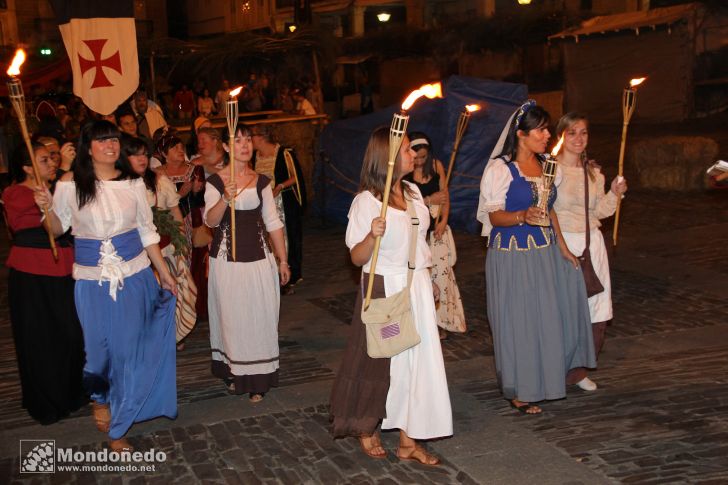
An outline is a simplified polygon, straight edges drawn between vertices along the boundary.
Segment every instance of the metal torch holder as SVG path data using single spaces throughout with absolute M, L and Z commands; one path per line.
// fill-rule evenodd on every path
M 552 157 L 547 154 L 542 164 L 542 173 L 541 182 L 537 188 L 538 196 L 536 206 L 543 211 L 544 215 L 533 222 L 532 225 L 547 227 L 551 225 L 550 218 L 548 214 L 548 202 L 552 187 L 555 179 L 557 162 L 555 158 Z

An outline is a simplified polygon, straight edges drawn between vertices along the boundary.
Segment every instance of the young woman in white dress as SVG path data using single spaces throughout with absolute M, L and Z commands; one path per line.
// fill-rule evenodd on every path
M 615 212 L 618 199 L 627 191 L 626 180 L 615 177 L 610 184 L 610 190 L 605 192 L 605 177 L 600 168 L 595 162 L 587 159 L 586 150 L 588 142 L 588 121 L 585 115 L 571 112 L 565 115 L 559 120 L 556 133 L 564 136 L 564 141 L 558 160 L 563 176 L 558 187 L 558 196 L 553 206 L 559 219 L 564 240 L 570 251 L 576 255 L 582 254 L 586 246 L 584 170 L 586 164 L 589 198 L 590 255 L 592 264 L 604 290 L 588 299 L 596 355 L 598 355 L 603 345 L 607 323 L 612 317 L 611 284 L 607 254 L 603 236 L 600 230 L 600 220 L 612 216 Z M 588 377 L 586 368 L 580 367 L 570 370 L 567 376 L 567 384 L 574 384 L 586 391 L 594 391 L 598 386 Z
M 280 302 L 280 285 L 285 285 L 291 276 L 283 236 L 283 224 L 278 216 L 268 178 L 255 172 L 250 165 L 253 149 L 250 129 L 245 126 L 238 126 L 232 148 L 224 144 L 225 149 L 234 151 L 235 175 L 233 180 L 228 166 L 206 179 L 204 222 L 213 229 L 213 240 L 210 247 L 209 298 L 208 302 L 213 375 L 224 380 L 230 392 L 237 394 L 249 393 L 250 402 L 260 402 L 269 388 L 278 386 L 279 353 L 278 340 L 278 325 Z M 235 259 L 232 258 L 232 221 L 230 203 L 235 200 Z M 277 262 L 267 245 L 266 231 L 270 237 Z M 225 132 L 223 139 L 230 139 Z
M 358 295 L 348 343 L 330 395 L 334 437 L 354 436 L 359 438 L 362 450 L 372 458 L 384 458 L 386 454 L 376 430 L 381 420 L 381 429 L 397 429 L 401 431 L 397 456 L 400 460 L 415 460 L 426 465 L 438 465 L 439 459 L 425 450 L 417 441 L 452 436 L 452 415 L 443 358 L 438 333 L 437 318 L 430 275 L 431 255 L 426 239 L 430 218 L 429 211 L 416 185 L 403 181 L 402 177 L 414 169 L 414 153 L 406 136 L 403 141 L 397 159 L 386 219 L 380 217 L 382 193 L 384 189 L 389 151 L 389 128 L 384 126 L 374 131 L 370 138 L 362 167 L 360 189 L 350 208 L 346 239 L 353 264 L 362 267 L 361 290 Z M 421 339 L 419 344 L 391 358 L 373 359 L 367 356 L 365 331 L 361 319 L 361 299 L 366 286 L 376 236 L 382 236 L 376 269 L 374 298 L 390 296 L 406 287 L 407 283 L 411 221 L 407 213 L 405 196 L 413 202 L 419 221 L 414 272 L 410 293 L 415 324 Z

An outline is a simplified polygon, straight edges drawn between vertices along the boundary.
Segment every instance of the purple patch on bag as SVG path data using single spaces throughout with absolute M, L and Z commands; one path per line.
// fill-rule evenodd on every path
M 400 327 L 398 322 L 395 322 L 385 326 L 381 330 L 381 339 L 386 340 L 398 336 L 400 333 Z

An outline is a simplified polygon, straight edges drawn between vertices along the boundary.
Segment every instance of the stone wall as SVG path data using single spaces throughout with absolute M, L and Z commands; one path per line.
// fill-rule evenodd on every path
M 650 189 L 673 190 L 682 191 L 701 190 L 706 188 L 706 169 L 715 162 L 718 157 L 719 147 L 717 142 L 711 138 L 696 136 L 664 136 L 637 141 L 628 152 L 628 163 L 634 166 L 640 187 Z

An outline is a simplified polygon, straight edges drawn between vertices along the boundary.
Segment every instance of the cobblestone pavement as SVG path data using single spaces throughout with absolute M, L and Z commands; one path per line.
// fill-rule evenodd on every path
M 544 415 L 533 419 L 514 415 L 504 402 L 495 381 L 473 383 L 464 387 L 465 391 L 471 393 L 490 410 L 505 416 L 534 431 L 539 438 L 560 448 L 579 461 L 617 481 L 628 483 L 685 483 L 699 481 L 728 484 L 728 349 L 723 346 L 718 348 L 684 351 L 630 361 L 628 366 L 617 365 L 602 368 L 594 374 L 599 386 L 598 392 L 590 393 L 571 389 L 567 399 L 543 404 Z
M 501 398 L 492 368 L 492 344 L 486 316 L 483 239 L 475 235 L 456 234 L 459 262 L 456 272 L 465 306 L 468 333 L 451 335 L 442 344 L 452 392 L 456 435 L 445 442 L 472 441 L 467 432 L 475 420 L 506 429 L 502 446 L 520 431 L 529 433 L 525 451 L 557 450 L 559 456 L 614 483 L 728 483 L 728 309 L 719 291 L 708 291 L 693 280 L 684 284 L 683 275 L 700 269 L 715 279 L 707 285 L 725 286 L 728 258 L 723 250 L 728 242 L 728 197 L 717 198 L 715 194 L 663 194 L 646 192 L 632 194 L 624 202 L 620 244 L 612 272 L 615 319 L 608 329 L 606 345 L 594 378 L 600 386 L 595 394 L 571 390 L 567 399 L 544 404 L 545 415 L 533 418 L 516 415 Z M 213 412 L 218 406 L 237 402 L 210 373 L 208 329 L 204 323 L 197 327 L 178 356 L 178 389 L 181 419 L 190 408 L 203 410 L 196 423 L 162 422 L 151 431 L 130 438 L 139 449 L 162 449 L 170 457 L 151 474 L 126 472 L 123 476 L 98 472 L 34 477 L 33 483 L 351 483 L 505 483 L 509 477 L 470 473 L 472 463 L 444 453 L 444 467 L 434 469 L 398 462 L 391 454 L 388 460 L 370 460 L 361 453 L 355 440 L 330 440 L 326 407 L 328 387 L 346 337 L 358 281 L 358 271 L 349 264 L 341 227 L 323 227 L 311 220 L 306 232 L 306 279 L 294 297 L 284 297 L 280 332 L 282 389 L 318 389 L 313 408 L 292 398 L 284 410 L 235 417 Z M 5 273 L 0 274 L 0 430 L 15 434 L 34 427 L 20 406 L 14 351 L 7 315 L 7 291 Z M 0 455 L 0 476 L 19 481 L 17 453 Z M 103 448 L 98 435 L 72 444 L 83 451 Z M 390 452 L 396 448 L 396 435 L 386 432 L 382 439 Z M 458 409 L 465 396 L 483 408 Z M 477 363 L 478 375 L 457 371 L 469 363 Z M 87 426 L 88 407 L 70 419 L 83 417 L 81 426 Z M 592 479 L 561 479 L 578 483 L 594 483 Z M 7 242 L 1 239 L 0 258 L 7 252 Z M 437 452 L 438 442 L 428 445 Z
M 475 480 L 446 461 L 438 468 L 426 468 L 396 459 L 391 452 L 386 460 L 366 460 L 356 459 L 361 452 L 355 439 L 332 440 L 328 430 L 328 414 L 326 406 L 320 406 L 204 425 L 200 424 L 185 428 L 177 427 L 156 432 L 153 436 L 130 440 L 138 449 L 163 451 L 170 459 L 157 465 L 153 475 L 143 472 L 126 472 L 123 479 L 132 483 L 194 483 L 200 481 L 253 484 L 272 483 L 290 484 L 313 483 L 389 484 L 408 483 L 426 484 L 447 483 L 476 484 Z M 101 473 L 80 473 L 56 472 L 51 483 L 119 483 L 119 477 Z M 0 476 L 11 477 L 19 465 L 17 459 L 0 461 Z M 395 449 L 397 438 L 390 433 L 383 437 L 384 444 L 391 450 Z M 101 450 L 100 444 L 77 447 L 81 451 Z

